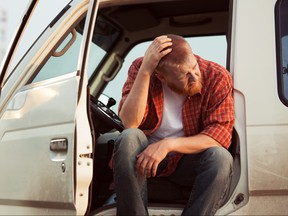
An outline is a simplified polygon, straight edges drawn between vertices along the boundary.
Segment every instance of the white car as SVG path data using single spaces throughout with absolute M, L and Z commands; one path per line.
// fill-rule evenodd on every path
M 229 149 L 234 159 L 234 173 L 226 203 L 218 210 L 216 214 L 254 214 L 288 214 L 288 144 L 288 80 L 287 76 L 288 0 L 104 0 L 71 0 L 49 24 L 20 58 L 15 58 L 21 51 L 20 46 L 25 35 L 29 34 L 26 30 L 37 7 L 38 0 L 31 0 L 2 66 L 0 80 L 0 214 L 9 215 L 115 215 L 117 198 L 113 186 L 112 170 L 109 165 L 115 138 L 123 129 L 121 120 L 117 115 L 117 105 L 121 96 L 121 88 L 127 76 L 127 68 L 133 59 L 144 54 L 147 43 L 162 34 L 172 33 L 184 36 L 192 45 L 194 52 L 215 61 L 221 61 L 231 73 L 234 81 L 235 121 L 232 144 Z M 180 215 L 185 205 L 191 188 L 178 188 L 149 185 L 149 214 L 154 215 Z M 42 10 L 43 15 L 49 11 Z

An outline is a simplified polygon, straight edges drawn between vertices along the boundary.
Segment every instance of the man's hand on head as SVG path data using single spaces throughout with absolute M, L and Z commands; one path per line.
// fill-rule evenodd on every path
M 146 51 L 144 56 L 142 64 L 139 71 L 141 71 L 143 73 L 148 73 L 148 75 L 152 75 L 156 68 L 160 60 L 166 55 L 172 51 L 172 47 L 171 49 L 172 44 L 172 40 L 168 37 L 165 35 L 164 35 L 156 38 L 155 38 Z

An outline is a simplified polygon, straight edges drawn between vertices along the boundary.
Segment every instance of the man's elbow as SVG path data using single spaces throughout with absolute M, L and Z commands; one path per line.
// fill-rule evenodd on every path
M 128 116 L 121 116 L 120 114 L 120 118 L 122 121 L 122 125 L 123 123 L 124 128 L 137 128 L 139 127 L 141 122 L 139 122 L 134 118 L 132 118 Z
M 122 123 L 124 127 L 124 128 L 128 129 L 129 128 L 138 128 L 139 126 L 140 125 L 134 122 L 128 122 L 130 121 L 126 122 L 125 121 L 123 122 L 122 120 Z

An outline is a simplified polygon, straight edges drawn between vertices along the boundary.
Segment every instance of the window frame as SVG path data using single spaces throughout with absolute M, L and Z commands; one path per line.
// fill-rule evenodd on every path
M 288 94 L 286 97 L 284 91 L 284 86 L 285 84 L 283 80 L 283 76 L 282 53 L 282 37 L 284 36 L 282 33 L 282 29 L 281 22 L 284 22 L 285 19 L 282 18 L 281 7 L 281 3 L 284 1 L 288 1 L 288 0 L 277 0 L 274 10 L 275 16 L 275 32 L 276 52 L 276 65 L 277 71 L 276 69 L 277 77 L 277 83 L 278 95 L 280 100 L 284 105 L 288 107 Z

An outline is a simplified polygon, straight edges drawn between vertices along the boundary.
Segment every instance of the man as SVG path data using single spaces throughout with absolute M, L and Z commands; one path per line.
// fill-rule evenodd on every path
M 232 79 L 230 74 L 226 69 L 215 63 L 207 61 L 194 54 L 189 45 L 183 37 L 175 35 L 165 35 L 155 38 L 145 53 L 144 57 L 136 59 L 130 67 L 128 79 L 124 85 L 119 110 L 119 115 L 126 129 L 120 134 L 115 143 L 113 164 L 117 199 L 117 215 L 148 215 L 147 208 L 147 179 L 161 176 L 179 185 L 193 187 L 188 203 L 183 211 L 183 215 L 213 215 L 221 205 L 230 182 L 232 171 L 232 158 L 227 149 L 231 142 L 232 130 L 234 122 L 234 111 L 232 93 Z

